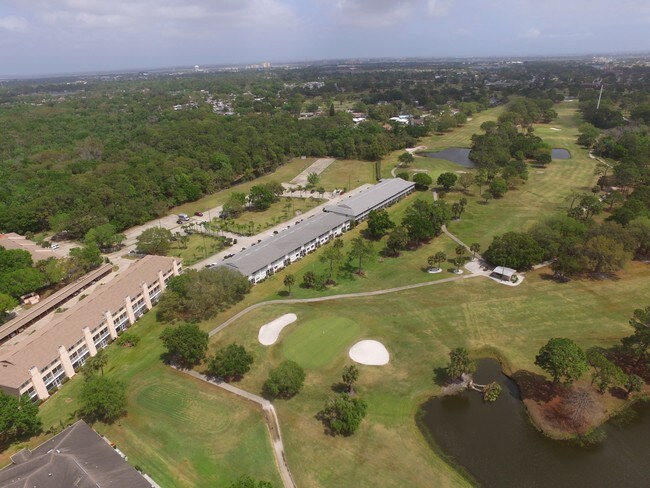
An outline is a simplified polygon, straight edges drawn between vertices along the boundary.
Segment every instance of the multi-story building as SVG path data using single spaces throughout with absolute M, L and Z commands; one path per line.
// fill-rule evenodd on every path
M 353 222 L 364 220 L 372 210 L 378 210 L 389 206 L 413 191 L 415 184 L 401 179 L 387 179 L 356 195 L 352 196 L 338 204 L 325 206 L 323 214 L 311 217 L 251 247 L 224 261 L 222 265 L 238 271 L 249 279 L 252 284 L 257 283 L 313 251 L 333 238 L 339 236 L 350 228 Z
M 90 295 L 68 309 L 44 318 L 42 324 L 34 324 L 29 330 L 15 336 L 0 346 L 0 388 L 8 394 L 19 395 L 25 394 L 34 399 L 44 400 L 68 378 L 73 377 L 86 360 L 115 339 L 158 301 L 170 278 L 179 274 L 181 270 L 181 263 L 173 258 L 149 255 L 133 264 L 106 284 L 100 286 Z

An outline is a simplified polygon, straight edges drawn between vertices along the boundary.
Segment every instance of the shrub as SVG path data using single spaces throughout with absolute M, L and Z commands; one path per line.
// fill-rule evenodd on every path
M 277 398 L 282 398 L 287 399 L 296 395 L 302 387 L 306 376 L 303 368 L 292 360 L 285 360 L 276 368 L 270 370 L 268 379 L 263 386 L 263 391 L 265 396 L 270 399 Z

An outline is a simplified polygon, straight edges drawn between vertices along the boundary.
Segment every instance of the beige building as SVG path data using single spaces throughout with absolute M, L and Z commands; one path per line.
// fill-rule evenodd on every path
M 40 328 L 37 324 L 32 328 L 12 338 L 0 347 L 0 388 L 8 394 L 19 395 L 27 394 L 31 398 L 44 400 L 68 378 L 73 377 L 86 360 L 115 339 L 158 301 L 170 278 L 179 274 L 181 270 L 181 263 L 174 258 L 150 255 L 133 264 L 105 285 L 101 285 L 89 296 L 62 313 L 57 313 Z

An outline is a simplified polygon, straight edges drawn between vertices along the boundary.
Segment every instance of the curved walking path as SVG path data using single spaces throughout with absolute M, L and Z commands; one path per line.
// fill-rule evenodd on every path
M 212 379 L 202 374 L 192 370 L 184 370 L 172 365 L 176 370 L 200 380 L 211 384 L 222 389 L 246 399 L 261 406 L 270 436 L 275 459 L 283 484 L 284 488 L 298 488 L 289 469 L 286 457 L 278 419 L 275 409 L 271 402 L 259 396 L 234 386 L 222 381 Z
M 229 319 L 210 331 L 208 335 L 212 336 L 219 332 L 235 321 L 253 310 L 269 305 L 280 304 L 289 304 L 312 303 L 343 299 L 371 297 L 429 286 L 481 276 L 481 274 L 472 274 L 468 275 L 464 275 L 447 278 L 435 281 L 431 281 L 372 291 L 343 294 L 301 299 L 289 299 L 269 300 L 256 303 L 242 310 Z

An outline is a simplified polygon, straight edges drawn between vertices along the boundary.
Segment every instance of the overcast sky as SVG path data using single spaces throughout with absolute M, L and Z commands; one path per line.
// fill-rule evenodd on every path
M 0 76 L 80 72 L 177 66 L 288 61 L 339 58 L 414 56 L 428 57 L 550 55 L 650 51 L 650 0 L 0 0 Z

